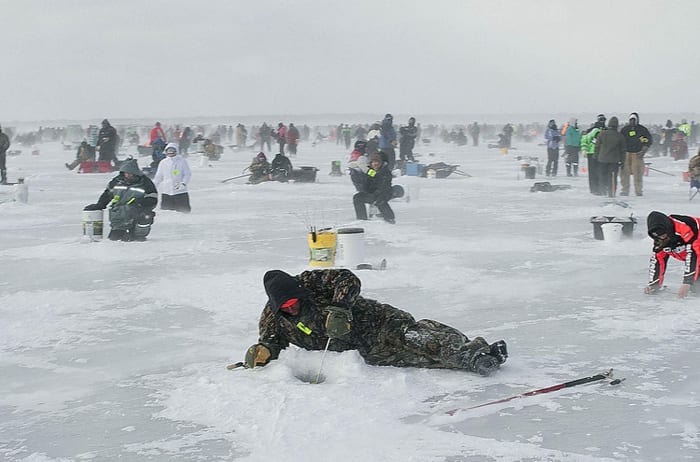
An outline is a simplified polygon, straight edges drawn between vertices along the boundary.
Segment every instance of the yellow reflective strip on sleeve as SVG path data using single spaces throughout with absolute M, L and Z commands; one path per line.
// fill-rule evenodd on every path
M 312 330 L 306 326 L 301 322 L 298 322 L 296 325 L 297 328 L 304 333 L 304 334 L 309 335 L 312 333 Z
M 127 203 L 128 204 L 132 204 L 135 200 L 135 198 L 131 198 Z

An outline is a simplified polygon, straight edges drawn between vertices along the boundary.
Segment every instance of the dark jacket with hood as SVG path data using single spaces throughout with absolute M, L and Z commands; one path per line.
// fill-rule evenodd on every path
M 623 127 L 620 133 L 623 135 L 626 143 L 626 151 L 632 153 L 639 153 L 643 151 L 645 152 L 653 143 L 652 136 L 646 127 L 639 124 L 639 115 L 636 113 L 630 113 L 630 119 L 634 118 L 637 124 L 633 125 L 629 123 Z
M 477 354 L 489 351 L 489 346 L 480 336 L 472 341 L 456 329 L 431 320 L 416 321 L 410 314 L 392 306 L 360 296 L 361 282 L 351 271 L 343 269 L 304 271 L 296 277 L 279 270 L 267 271 L 263 280 L 268 299 L 259 322 L 259 343 L 264 345 L 271 351 L 271 359 L 277 359 L 281 351 L 292 344 L 308 350 L 324 350 L 329 337 L 324 326 L 329 306 L 342 308 L 350 313 L 351 331 L 343 337 L 331 340 L 329 347 L 331 351 L 357 350 L 368 364 L 409 367 L 448 368 L 473 370 L 471 361 Z M 301 305 L 300 312 L 294 316 L 280 310 L 281 304 L 292 298 L 299 298 Z
M 99 146 L 99 161 L 111 161 L 116 159 L 116 150 L 118 142 L 118 135 L 116 129 L 105 119 L 102 123 L 102 127 L 99 132 L 97 146 Z
M 120 169 L 120 173 L 110 181 L 107 187 L 98 200 L 97 205 L 90 208 L 103 209 L 110 205 L 109 214 L 112 229 L 129 229 L 133 224 L 134 220 L 145 213 L 152 213 L 158 202 L 158 193 L 154 184 L 139 168 L 135 160 L 128 160 L 123 163 Z M 131 181 L 126 178 L 124 173 L 129 173 L 135 175 Z
M 700 218 L 681 215 L 666 215 L 657 211 L 652 211 L 647 218 L 647 228 L 649 236 L 654 240 L 654 253 L 651 258 L 649 270 L 649 285 L 659 288 L 663 286 L 664 277 L 669 256 L 681 261 L 685 262 L 683 280 L 684 284 L 693 285 L 698 278 L 700 267 L 698 256 L 700 252 L 700 240 L 698 236 L 700 225 Z M 669 238 L 662 240 L 657 236 L 667 234 Z
M 625 138 L 617 131 L 619 125 L 617 117 L 611 117 L 608 123 L 608 128 L 602 131 L 598 134 L 595 151 L 595 156 L 600 163 L 620 163 L 624 162 L 626 150 Z

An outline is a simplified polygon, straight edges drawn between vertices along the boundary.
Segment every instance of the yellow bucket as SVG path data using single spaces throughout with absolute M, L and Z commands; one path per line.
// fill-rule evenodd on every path
M 335 263 L 335 259 L 337 236 L 335 230 L 328 229 L 309 233 L 308 238 L 310 257 L 309 265 L 312 267 L 332 267 Z

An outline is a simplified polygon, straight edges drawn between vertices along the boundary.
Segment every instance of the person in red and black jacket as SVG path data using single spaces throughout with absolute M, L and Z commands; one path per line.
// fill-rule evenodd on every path
M 700 252 L 700 240 L 698 234 L 700 227 L 700 218 L 682 215 L 666 215 L 657 211 L 652 211 L 647 218 L 647 228 L 649 236 L 654 240 L 653 254 L 650 263 L 649 271 L 650 277 L 649 283 L 645 289 L 645 293 L 654 294 L 663 287 L 663 282 L 669 255 L 685 263 L 683 281 L 678 293 L 679 298 L 685 298 L 690 291 L 695 292 L 694 284 L 700 273 L 700 262 L 697 257 Z

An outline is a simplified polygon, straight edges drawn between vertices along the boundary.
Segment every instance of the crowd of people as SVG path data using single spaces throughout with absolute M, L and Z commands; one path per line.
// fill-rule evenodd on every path
M 278 269 L 267 272 L 262 280 L 268 299 L 260 319 L 258 342 L 247 350 L 243 364 L 247 368 L 261 367 L 278 357 L 290 343 L 309 350 L 357 351 L 369 365 L 458 369 L 488 375 L 499 369 L 509 356 L 504 340 L 489 344 L 481 336 L 471 339 L 456 329 L 432 320 L 416 320 L 408 313 L 392 306 L 362 297 L 359 279 L 349 270 L 328 269 L 303 272 L 295 277 Z M 189 213 L 191 209 L 188 188 L 192 175 L 186 157 L 188 143 L 212 140 L 199 136 L 189 139 L 190 127 L 169 133 L 158 121 L 150 130 L 149 143 L 152 148 L 151 175 L 140 169 L 135 159 L 117 160 L 119 134 L 105 118 L 92 146 L 86 138 L 79 145 L 75 160 L 65 166 L 71 170 L 81 163 L 96 159 L 113 164 L 118 170 L 96 202 L 85 206 L 85 210 L 108 210 L 110 226 L 109 240 L 145 241 L 151 230 L 159 201 L 161 209 Z M 633 187 L 636 196 L 643 196 L 644 159 L 654 144 L 654 136 L 640 121 L 639 113 L 632 112 L 622 128 L 617 117 L 599 114 L 586 130 L 580 130 L 577 118 L 570 119 L 560 129 L 554 119 L 549 121 L 543 133 L 547 151 L 546 176 L 557 177 L 560 148 L 563 143 L 566 176 L 578 176 L 581 151 L 587 160 L 590 193 L 615 197 L 619 175 L 622 196 L 628 195 Z M 338 138 L 347 146 L 356 137 L 347 167 L 356 190 L 352 202 L 357 220 L 368 220 L 367 204 L 386 222 L 396 224 L 395 214 L 389 203 L 394 197 L 393 170 L 401 164 L 415 161 L 413 150 L 422 130 L 413 116 L 396 130 L 392 114 L 387 113 L 381 122 L 353 129 L 345 123 L 338 126 Z M 684 274 L 677 296 L 684 298 L 694 292 L 700 269 L 700 218 L 654 211 L 647 216 L 647 232 L 653 243 L 649 281 L 643 292 L 654 295 L 662 290 L 669 256 L 684 262 Z M 255 184 L 266 181 L 288 182 L 294 174 L 290 157 L 296 154 L 296 146 L 302 136 L 293 124 L 280 123 L 274 131 L 263 122 L 256 138 L 260 150 L 249 167 L 249 182 Z M 6 180 L 5 154 L 11 143 L 0 128 L 0 167 L 3 184 Z M 689 171 L 696 188 L 700 191 L 700 152 L 690 160 Z M 499 146 L 510 147 L 514 129 L 508 123 L 500 133 Z M 245 126 L 239 123 L 230 135 L 245 146 L 247 135 Z M 466 128 L 477 146 L 481 128 L 475 123 Z M 264 151 L 266 145 L 269 152 L 274 138 L 278 149 L 271 164 Z

